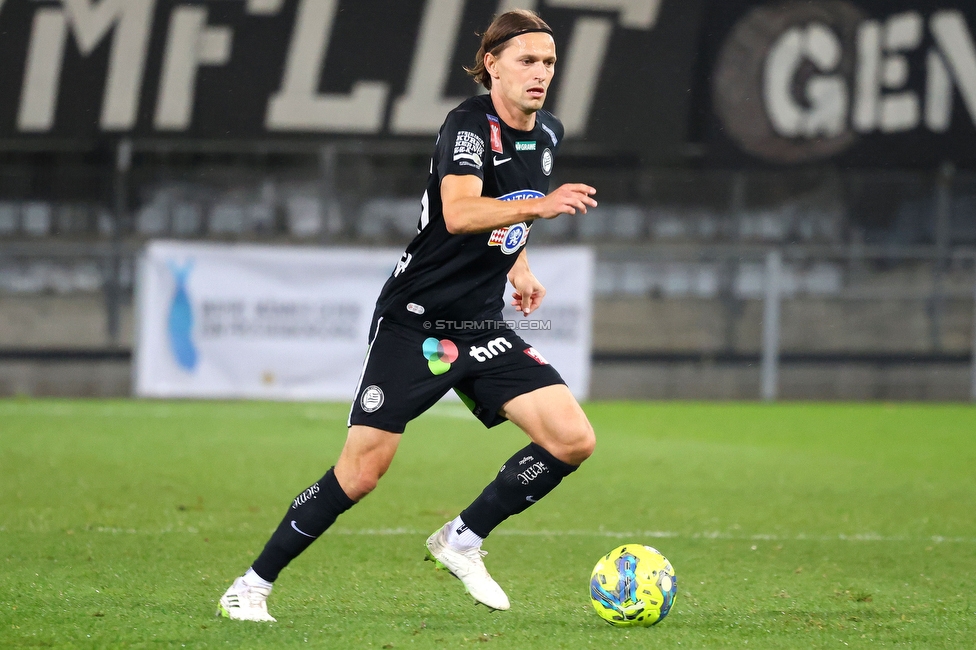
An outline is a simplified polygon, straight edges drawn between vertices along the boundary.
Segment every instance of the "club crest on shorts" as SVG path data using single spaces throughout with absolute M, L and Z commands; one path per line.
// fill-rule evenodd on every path
M 385 400 L 384 392 L 377 385 L 369 385 L 362 393 L 360 401 L 361 406 L 364 412 L 368 413 L 372 413 L 378 410 L 383 404 Z

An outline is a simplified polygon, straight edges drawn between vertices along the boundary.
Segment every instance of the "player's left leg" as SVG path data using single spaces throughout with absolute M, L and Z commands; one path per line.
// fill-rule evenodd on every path
M 483 539 L 504 520 L 523 511 L 552 491 L 558 484 L 592 454 L 595 447 L 595 434 L 584 412 L 568 388 L 564 383 L 548 386 L 517 396 L 503 405 L 500 413 L 522 429 L 532 442 L 506 461 L 494 479 L 471 505 L 461 513 L 460 518 L 477 537 Z
M 427 539 L 429 555 L 446 564 L 451 564 L 452 573 L 461 577 L 469 591 L 478 600 L 495 609 L 509 609 L 509 599 L 487 572 L 481 560 L 481 544 L 491 531 L 511 515 L 522 512 L 550 492 L 592 454 L 595 446 L 595 436 L 587 418 L 565 384 L 558 383 L 535 389 L 508 400 L 498 411 L 499 415 L 512 421 L 526 432 L 532 442 L 505 462 L 495 478 L 466 510 Z M 485 417 L 493 424 L 491 417 Z

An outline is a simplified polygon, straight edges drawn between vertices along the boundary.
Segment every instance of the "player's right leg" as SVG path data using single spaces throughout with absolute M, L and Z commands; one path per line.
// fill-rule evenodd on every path
M 290 508 L 260 555 L 244 575 L 236 579 L 219 601 L 217 614 L 235 620 L 276 621 L 268 612 L 266 601 L 281 570 L 300 554 L 335 522 L 336 518 L 374 489 L 378 481 L 389 468 L 401 438 L 400 434 L 355 424 L 349 430 L 346 442 L 335 467 L 331 468 L 322 478 L 295 497 Z
M 389 467 L 407 423 L 432 405 L 449 389 L 458 373 L 448 362 L 433 367 L 429 362 L 429 334 L 386 322 L 381 318 L 375 321 L 359 384 L 349 417 L 349 434 L 336 466 L 317 482 L 298 495 L 263 551 L 245 575 L 238 578 L 222 599 L 218 613 L 233 619 L 273 621 L 267 612 L 266 599 L 280 571 L 329 527 L 339 515 L 370 492 Z

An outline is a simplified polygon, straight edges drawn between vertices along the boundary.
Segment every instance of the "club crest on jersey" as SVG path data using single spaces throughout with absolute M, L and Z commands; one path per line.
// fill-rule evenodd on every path
M 504 153 L 502 144 L 500 123 L 498 117 L 491 115 L 486 115 L 489 122 L 490 132 L 490 141 L 492 152 Z
M 553 156 L 551 150 L 547 147 L 542 154 L 542 168 L 543 172 L 547 177 L 551 174 L 553 166 Z

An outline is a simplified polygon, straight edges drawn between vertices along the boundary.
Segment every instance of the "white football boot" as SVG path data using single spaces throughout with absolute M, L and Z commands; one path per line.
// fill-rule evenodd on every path
M 267 622 L 276 622 L 276 619 L 269 614 L 266 601 L 271 591 L 271 587 L 266 588 L 247 584 L 243 577 L 239 577 L 219 600 L 217 615 L 234 620 L 243 620 Z
M 427 560 L 434 561 L 437 568 L 447 570 L 455 577 L 461 580 L 469 594 L 478 602 L 494 610 L 507 610 L 511 607 L 508 597 L 498 584 L 489 575 L 482 559 L 487 553 L 479 548 L 473 548 L 463 551 L 455 550 L 447 542 L 449 522 L 426 540 Z

